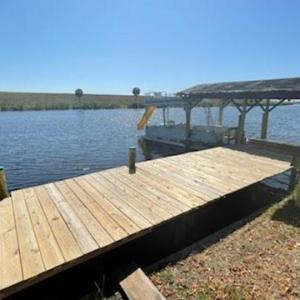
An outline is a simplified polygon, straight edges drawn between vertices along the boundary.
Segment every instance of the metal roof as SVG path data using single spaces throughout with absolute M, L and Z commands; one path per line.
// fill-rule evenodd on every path
M 230 82 L 206 84 L 201 84 L 184 90 L 178 93 L 178 95 L 183 96 L 202 98 L 235 99 L 300 99 L 300 77 L 295 78 L 291 78 L 277 79 L 265 80 L 243 81 Z

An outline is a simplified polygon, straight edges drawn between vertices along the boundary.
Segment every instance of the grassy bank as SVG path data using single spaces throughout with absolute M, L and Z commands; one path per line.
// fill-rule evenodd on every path
M 39 93 L 22 93 L 0 92 L 0 111 L 15 110 L 15 111 L 30 110 L 47 110 L 70 109 L 93 109 L 108 108 L 106 109 L 115 108 L 134 108 L 143 107 L 145 97 L 141 96 L 135 97 L 131 95 L 101 95 L 87 94 L 79 99 L 73 94 L 61 94 Z
M 201 247 L 188 257 L 166 267 L 150 276 L 152 281 L 168 299 L 197 299 L 201 300 L 224 299 L 238 300 L 245 299 L 300 299 L 300 208 L 296 207 L 293 199 L 289 197 L 269 209 L 260 216 L 213 245 L 206 248 Z

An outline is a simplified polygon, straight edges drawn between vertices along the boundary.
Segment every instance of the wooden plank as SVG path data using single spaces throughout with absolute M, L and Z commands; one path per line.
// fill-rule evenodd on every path
M 181 175 L 183 174 L 178 171 L 177 173 L 174 169 L 164 165 L 161 162 L 153 160 L 155 161 L 150 161 L 147 165 L 148 168 L 152 168 L 160 170 L 162 178 L 164 176 L 172 178 L 174 181 L 178 181 L 187 186 L 207 196 L 212 199 L 214 198 L 218 198 L 223 196 L 223 193 L 216 190 L 210 186 L 200 182 L 193 178 L 189 178 L 185 176 Z M 144 164 L 143 167 L 145 166 Z
M 73 192 L 66 183 L 67 181 L 61 181 L 56 183 L 57 188 L 58 188 L 65 199 L 77 214 L 90 233 L 97 243 L 100 248 L 104 247 L 112 243 L 113 241 L 112 237 L 108 233 L 89 211 L 82 203 Z
M 125 192 L 130 195 L 134 195 L 134 199 L 138 199 L 150 208 L 155 214 L 159 216 L 160 220 L 163 221 L 168 219 L 172 217 L 172 215 L 166 210 L 158 205 L 148 197 L 145 197 L 137 191 L 129 184 L 126 181 L 124 182 L 120 180 L 116 177 L 113 175 L 117 172 L 113 172 L 109 173 L 105 171 L 101 172 L 101 174 L 106 178 Z
M 232 170 L 237 174 L 240 173 L 246 176 L 247 179 L 254 181 L 269 174 L 272 176 L 280 173 L 281 169 L 276 168 L 271 170 L 267 168 L 263 169 L 263 168 L 260 162 L 254 161 L 247 162 L 247 159 L 243 158 L 236 158 L 232 156 L 226 155 L 218 152 L 211 157 L 210 153 L 208 157 L 207 153 L 200 156 L 203 157 L 209 158 L 213 161 L 218 162 L 224 166 L 224 168 Z M 197 155 L 193 158 L 197 160 Z
M 249 168 L 241 166 L 241 163 L 238 167 L 237 165 L 227 161 L 225 164 L 223 157 L 221 160 L 216 156 L 212 159 L 204 155 L 202 156 L 198 155 L 196 156 L 188 155 L 184 161 L 185 165 L 200 172 L 202 174 L 208 177 L 209 181 L 212 177 L 218 182 L 220 182 L 223 186 L 225 182 L 229 186 L 235 189 L 239 189 L 241 181 L 248 185 L 254 178 Z M 183 163 L 179 157 L 178 161 Z M 255 174 L 255 179 L 257 176 Z M 175 161 L 175 158 L 172 159 Z
M 192 205 L 193 206 L 198 205 L 202 205 L 206 203 L 205 199 L 192 193 L 187 189 L 186 188 L 182 188 L 165 179 L 158 176 L 156 176 L 144 169 L 139 169 L 139 173 L 136 175 L 141 176 L 145 179 L 149 180 L 149 184 L 153 185 L 154 187 L 157 184 L 166 189 L 167 189 L 170 196 L 175 198 L 178 199 L 182 199 L 182 201 L 190 201 Z
M 82 255 L 80 248 L 71 232 L 62 217 L 44 186 L 39 186 L 34 188 L 42 208 L 47 218 L 53 233 L 58 243 L 64 257 L 68 261 L 76 258 Z
M 223 181 L 218 178 L 217 174 L 214 175 L 216 176 L 210 176 L 206 173 L 202 173 L 202 169 L 201 171 L 197 170 L 193 167 L 191 167 L 191 165 L 186 164 L 186 161 L 183 161 L 183 163 L 181 167 L 176 166 L 175 162 L 168 160 L 170 161 L 164 161 L 163 164 L 167 167 L 171 168 L 174 172 L 177 172 L 187 177 L 193 178 L 200 182 L 202 184 L 204 184 L 212 188 L 222 194 L 225 195 L 235 190 L 236 188 L 237 187 L 233 187 L 228 183 Z M 222 170 L 219 171 L 222 172 Z
M 297 144 L 288 143 L 280 141 L 271 140 L 259 139 L 250 139 L 249 143 L 252 145 L 253 145 L 266 148 L 274 152 L 274 151 L 278 151 L 280 153 L 285 153 L 289 155 L 296 156 L 300 156 L 300 146 Z
M 124 176 L 122 175 L 118 172 L 113 172 L 113 170 L 106 170 L 105 173 L 107 173 L 114 177 L 119 181 L 124 183 L 131 187 L 136 192 L 140 194 L 146 199 L 148 199 L 153 202 L 159 207 L 166 211 L 172 216 L 174 216 L 181 212 L 181 210 L 173 206 L 169 201 L 165 201 L 161 200 L 161 198 L 147 189 L 148 188 L 145 183 L 141 183 L 137 180 L 133 180 L 132 177 L 128 176 Z
M 158 177 L 158 181 L 154 180 L 151 176 L 147 176 L 149 175 L 149 172 L 146 176 L 144 171 L 140 172 L 137 172 L 131 177 L 133 180 L 141 182 L 156 189 L 158 191 L 166 195 L 170 198 L 169 202 L 171 203 L 174 201 L 182 203 L 185 206 L 192 208 L 204 203 L 204 201 L 198 197 L 195 196 L 191 194 L 185 193 L 185 191 L 183 191 L 174 186 L 169 184 L 164 180 L 162 178 Z M 125 173 L 123 177 L 126 175 Z
M 6 198 L 0 202 L 0 267 L 0 290 L 1 290 L 22 280 L 23 278 L 22 271 L 20 254 L 18 242 L 15 222 L 11 198 Z M 1 291 L 0 293 L 0 299 L 1 297 Z
M 222 185 L 226 183 L 230 188 L 235 189 L 239 189 L 240 185 L 238 184 L 241 180 L 248 184 L 249 179 L 244 178 L 227 168 L 225 168 L 219 163 L 199 157 L 197 157 L 197 160 L 190 157 L 183 160 L 180 158 L 171 157 L 170 161 L 180 163 L 184 163 L 186 167 L 188 167 L 203 176 L 207 176 L 210 181 L 214 180 L 221 183 Z
M 43 261 L 46 269 L 50 269 L 56 266 L 61 264 L 65 261 L 58 245 L 49 225 L 45 215 L 38 200 L 33 188 L 29 188 L 23 190 L 25 200 L 31 219 L 36 238 L 38 242 Z
M 90 196 L 74 179 L 66 180 L 66 183 L 72 190 L 77 196 L 84 205 L 88 208 L 90 212 L 106 230 L 115 241 L 117 241 L 128 236 L 127 232 L 123 229 L 121 225 L 117 223 L 113 217 L 95 201 L 95 199 Z
M 130 192 L 122 183 L 118 181 L 113 177 L 108 174 L 103 172 L 99 173 L 101 172 L 92 175 L 96 178 L 98 177 L 107 181 L 109 189 L 114 193 L 118 195 L 125 201 L 130 205 L 135 208 L 142 213 L 145 218 L 153 225 L 154 225 L 164 220 L 164 219 L 160 217 L 160 214 L 155 213 L 155 207 L 153 204 L 146 201 L 140 197 L 136 197 L 136 194 Z
M 258 168 L 261 170 L 267 169 L 270 170 L 275 170 L 278 168 L 285 167 L 287 163 L 273 159 L 272 159 L 268 157 L 255 154 L 250 154 L 244 151 L 240 151 L 236 149 L 231 149 L 224 147 L 219 147 L 208 153 L 212 156 L 213 158 L 216 153 L 220 155 L 224 154 L 229 158 L 233 159 L 237 161 L 244 158 L 243 163 L 247 164 L 251 164 L 251 162 L 256 163 Z M 202 153 L 197 153 L 200 154 Z
M 23 273 L 23 278 L 24 280 L 32 277 L 46 270 L 45 269 L 38 243 L 35 236 L 31 221 L 25 201 L 23 191 L 19 190 L 12 193 L 13 206 L 15 217 L 18 238 L 19 244 L 21 261 Z
M 80 248 L 83 253 L 87 253 L 95 250 L 99 247 L 96 242 L 75 212 L 68 203 L 63 197 L 60 192 L 54 184 L 52 183 L 44 185 L 53 201 L 56 205 L 57 208 L 60 212 L 65 222 L 68 226 L 76 240 Z
M 152 225 L 151 224 L 141 213 L 126 202 L 114 194 L 107 186 L 107 181 L 103 179 L 96 177 L 96 178 L 91 174 L 86 176 L 86 180 L 93 186 L 109 201 L 116 207 L 131 219 L 140 229 L 144 229 L 149 227 Z
M 158 168 L 153 168 L 153 166 L 148 166 L 145 164 L 140 163 L 138 166 L 139 169 L 151 174 L 153 177 L 157 177 L 171 185 L 172 185 L 183 191 L 185 191 L 194 195 L 198 197 L 206 202 L 212 200 L 212 198 L 208 196 L 204 193 L 194 189 L 194 188 L 190 186 L 185 184 L 179 179 L 175 177 L 175 178 L 169 175 L 171 174 L 166 173 Z
M 125 215 L 101 194 L 95 187 L 91 185 L 89 180 L 86 180 L 86 177 L 82 176 L 83 177 L 74 178 L 75 181 L 98 203 L 98 205 L 102 207 L 102 209 L 106 211 L 117 223 L 121 225 L 123 229 L 125 229 L 128 234 L 130 235 L 140 231 L 140 229 L 129 217 Z
M 119 283 L 120 286 L 128 298 L 130 300 L 140 300 L 144 299 L 151 300 L 165 300 L 164 296 L 162 295 L 150 280 L 141 269 L 137 267 L 134 263 L 129 263 L 117 267 L 112 271 L 113 275 Z
M 169 204 L 169 209 L 172 209 L 176 211 L 176 214 L 181 214 L 179 213 L 184 212 L 191 208 L 187 205 L 179 202 L 168 196 L 152 186 L 148 185 L 147 182 L 137 179 L 139 178 L 134 176 L 136 175 L 134 173 L 133 176 L 129 176 L 125 169 L 121 169 L 123 170 L 119 170 L 118 174 L 119 178 L 128 178 L 132 183 L 133 184 L 138 186 L 140 190 L 143 190 L 157 202 L 155 203 L 160 203 L 163 205 L 162 201 L 163 202 Z

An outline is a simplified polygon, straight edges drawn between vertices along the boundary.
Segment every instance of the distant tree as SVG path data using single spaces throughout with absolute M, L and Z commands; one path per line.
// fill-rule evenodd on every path
M 75 94 L 77 98 L 78 97 L 79 100 L 83 95 L 83 90 L 78 88 L 78 89 L 75 90 Z
M 132 91 L 133 94 L 136 98 L 139 94 L 140 96 L 140 88 L 136 87 L 134 87 Z

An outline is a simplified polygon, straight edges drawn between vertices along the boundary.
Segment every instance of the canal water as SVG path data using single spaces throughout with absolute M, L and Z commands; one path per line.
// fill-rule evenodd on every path
M 133 146 L 138 147 L 137 159 L 140 161 L 145 159 L 138 145 L 138 136 L 144 132 L 136 130 L 136 125 L 145 110 L 137 109 L 116 109 L 114 110 L 85 110 L 49 111 L 0 112 L 0 165 L 4 166 L 7 172 L 8 181 L 10 190 L 36 185 L 127 164 L 128 156 L 128 147 Z M 269 125 L 269 138 L 289 142 L 300 143 L 300 104 L 291 106 L 281 106 L 271 112 Z M 261 112 L 260 108 L 255 108 L 247 115 L 246 130 L 248 137 L 258 137 L 261 123 Z M 193 110 L 192 120 L 194 124 L 206 124 L 208 117 L 213 124 L 216 120 L 216 110 L 212 109 L 210 113 L 205 109 L 197 108 Z M 230 107 L 225 110 L 224 125 L 236 126 L 238 117 L 237 109 Z M 175 108 L 169 110 L 169 119 L 178 122 L 184 122 L 184 110 Z M 151 120 L 154 125 L 162 122 L 162 112 L 158 109 Z

